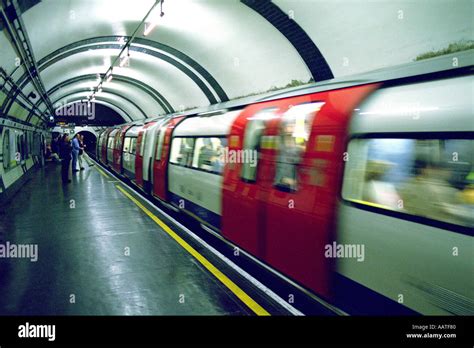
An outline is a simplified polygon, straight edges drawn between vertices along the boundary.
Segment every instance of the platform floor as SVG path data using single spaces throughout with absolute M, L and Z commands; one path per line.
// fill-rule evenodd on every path
M 256 313 L 240 299 L 169 235 L 149 216 L 116 187 L 121 184 L 116 178 L 100 173 L 96 166 L 88 168 L 74 176 L 71 184 L 62 186 L 60 176 L 60 165 L 48 163 L 46 167 L 38 170 L 0 213 L 1 230 L 5 233 L 3 238 L 11 243 L 38 245 L 38 262 L 32 262 L 27 259 L 0 259 L 0 315 L 250 315 Z M 234 275 L 230 276 L 232 270 L 209 253 L 207 259 L 246 291 L 249 296 L 270 313 L 274 314 L 280 311 L 274 303 L 256 290 Z

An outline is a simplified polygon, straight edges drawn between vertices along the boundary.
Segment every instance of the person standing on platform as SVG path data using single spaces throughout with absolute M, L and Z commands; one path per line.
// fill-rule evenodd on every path
M 74 173 L 80 171 L 77 169 L 77 165 L 80 149 L 81 149 L 79 139 L 80 134 L 76 134 L 73 139 L 72 142 L 72 172 Z
M 51 152 L 54 154 L 59 154 L 59 146 L 61 138 L 59 134 L 58 136 L 53 139 L 51 143 Z
M 83 140 L 83 136 L 79 134 L 77 134 L 77 136 L 79 143 L 80 148 L 78 156 L 79 169 L 82 170 L 84 170 L 83 163 L 84 147 L 85 148 Z
M 63 184 L 70 183 L 71 181 L 69 178 L 69 168 L 71 160 L 71 145 L 69 140 L 69 136 L 66 134 L 64 134 L 59 144 L 59 148 L 61 159 L 61 163 L 62 167 L 61 170 L 62 180 Z

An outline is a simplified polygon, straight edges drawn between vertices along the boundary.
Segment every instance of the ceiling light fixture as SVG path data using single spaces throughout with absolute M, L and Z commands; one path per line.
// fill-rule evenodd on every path
M 113 78 L 112 74 L 113 70 L 112 66 L 107 73 L 106 76 L 106 81 L 107 83 L 111 82 L 112 78 Z
M 88 100 L 92 99 L 95 100 L 95 92 L 99 93 L 102 92 L 102 84 L 105 82 L 110 82 L 113 78 L 112 74 L 114 65 L 119 61 L 119 67 L 124 67 L 130 60 L 130 46 L 135 38 L 142 25 L 145 24 L 146 29 L 145 32 L 150 32 L 156 25 L 156 21 L 152 21 L 154 24 L 151 26 L 146 27 L 146 24 L 150 16 L 150 15 L 158 4 L 161 4 L 160 13 L 160 17 L 164 16 L 163 8 L 163 4 L 164 0 L 156 0 L 138 26 L 136 28 L 133 33 L 131 37 L 127 40 L 123 37 L 119 40 L 120 44 L 124 45 L 118 55 L 114 60 L 103 76 L 98 73 L 99 82 L 98 80 L 98 85 L 94 90 L 94 91 L 88 98 Z M 104 63 L 106 62 L 106 58 L 104 58 Z
M 150 34 L 152 30 L 156 27 L 158 23 L 156 19 L 156 17 L 149 22 L 145 22 L 144 36 L 146 36 Z M 164 0 L 161 0 L 160 5 L 160 18 L 163 17 L 165 13 L 163 11 L 163 4 Z M 149 17 L 149 15 L 146 16 Z
M 129 46 L 127 49 L 127 53 L 121 57 L 120 63 L 119 65 L 120 67 L 129 66 L 130 57 Z

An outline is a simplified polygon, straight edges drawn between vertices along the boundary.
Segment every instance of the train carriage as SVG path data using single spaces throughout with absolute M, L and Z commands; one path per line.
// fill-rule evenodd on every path
M 146 137 L 147 133 L 151 131 L 157 125 L 155 120 L 145 123 L 138 133 L 137 138 L 136 150 L 135 165 L 136 170 L 135 175 L 135 182 L 138 186 L 146 191 L 150 187 L 148 174 L 149 170 L 144 159 L 146 143 Z
M 127 125 L 122 125 L 114 135 L 113 147 L 112 156 L 113 154 L 112 161 L 112 168 L 115 172 L 119 174 L 123 174 L 123 168 L 122 161 L 123 157 L 122 155 L 126 132 L 133 126 L 129 124 L 125 124 Z
M 107 136 L 106 147 L 107 145 L 107 151 L 105 160 L 104 164 L 110 167 L 112 167 L 114 160 L 114 154 L 115 144 L 116 134 L 120 131 L 118 128 L 115 128 L 111 129 Z
M 156 149 L 158 133 L 161 127 L 167 122 L 168 118 L 166 117 L 162 117 L 153 120 L 145 125 L 140 131 L 138 135 L 137 148 L 136 167 L 138 168 L 137 175 L 137 185 L 141 187 L 146 193 L 151 193 L 153 189 L 153 165 Z
M 234 125 L 230 137 L 232 145 L 228 151 L 256 151 L 257 162 L 229 164 L 224 180 L 223 209 L 223 235 L 281 271 L 324 296 L 329 297 L 330 260 L 324 257 L 324 247 L 330 241 L 333 231 L 334 211 L 341 168 L 344 141 L 348 122 L 355 105 L 374 89 L 375 84 L 281 99 L 253 105 L 244 111 Z
M 172 134 L 175 128 L 184 118 L 183 116 L 176 116 L 166 120 L 161 126 L 156 140 L 156 147 L 155 156 L 153 160 L 152 177 L 153 175 L 153 190 L 152 195 L 165 202 L 169 200 L 168 187 L 168 182 L 169 178 L 168 171 Z
M 135 180 L 136 168 L 136 163 L 137 138 L 139 133 L 142 128 L 142 125 L 135 125 L 127 130 L 124 135 L 124 141 L 122 149 L 122 172 L 124 176 L 131 180 Z
M 222 210 L 222 194 L 223 172 L 225 162 L 223 157 L 224 150 L 227 146 L 227 137 L 232 124 L 241 110 L 235 110 L 216 115 L 203 115 L 187 118 L 178 125 L 172 134 L 168 173 L 168 187 L 169 199 L 172 204 L 197 218 L 202 223 L 207 226 L 218 230 L 220 229 Z
M 217 105 L 182 116 L 170 116 L 160 120 L 153 120 L 137 130 L 135 169 L 136 184 L 169 205 L 194 217 L 206 230 L 217 233 L 325 299 L 351 313 L 368 314 L 470 314 L 474 313 L 473 245 L 474 137 L 472 97 L 469 93 L 473 85 L 472 66 L 466 65 L 450 70 L 437 66 L 443 62 L 436 60 L 431 64 L 416 64 L 374 73 L 347 80 L 333 81 L 274 95 L 264 99 L 230 107 Z M 121 146 L 120 137 L 132 124 L 108 132 L 108 151 L 101 161 L 109 165 L 112 160 L 112 149 Z M 124 165 L 115 160 L 114 170 L 120 174 Z
M 96 146 L 97 146 L 97 154 L 96 154 L 99 161 L 105 164 L 107 164 L 107 160 L 109 144 L 108 145 L 109 134 L 115 129 L 111 128 L 109 128 L 105 130 L 100 134 L 99 139 Z
M 474 203 L 461 195 L 470 189 L 465 180 L 474 170 L 474 120 L 471 91 L 473 86 L 472 75 L 424 82 L 380 89 L 359 106 L 351 120 L 344 178 L 338 208 L 337 242 L 341 245 L 364 245 L 365 253 L 363 263 L 354 258 L 342 258 L 337 261 L 336 287 L 342 300 L 350 298 L 348 293 L 360 294 L 360 298 L 351 297 L 352 306 L 357 303 L 372 303 L 375 298 L 387 308 L 396 302 L 423 314 L 446 314 L 469 315 L 474 313 L 474 282 L 473 275 L 474 245 L 473 241 L 474 215 Z M 437 177 L 428 181 L 421 178 L 420 169 Z M 382 300 L 371 292 L 383 295 Z M 433 163 L 426 167 L 422 167 L 427 161 Z M 458 200 L 450 201 L 451 194 Z M 433 189 L 438 195 L 430 195 Z

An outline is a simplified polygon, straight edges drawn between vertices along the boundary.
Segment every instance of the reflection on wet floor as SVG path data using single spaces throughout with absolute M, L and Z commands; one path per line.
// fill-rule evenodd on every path
M 130 201 L 115 187 L 114 179 L 101 176 L 97 170 L 88 168 L 74 176 L 71 185 L 61 185 L 60 166 L 50 162 L 46 168 L 38 171 L 9 204 L 1 216 L 4 239 L 17 244 L 38 244 L 38 261 L 33 263 L 28 259 L 0 259 L 0 314 L 9 315 L 187 315 L 252 314 L 251 310 L 242 303 Z

